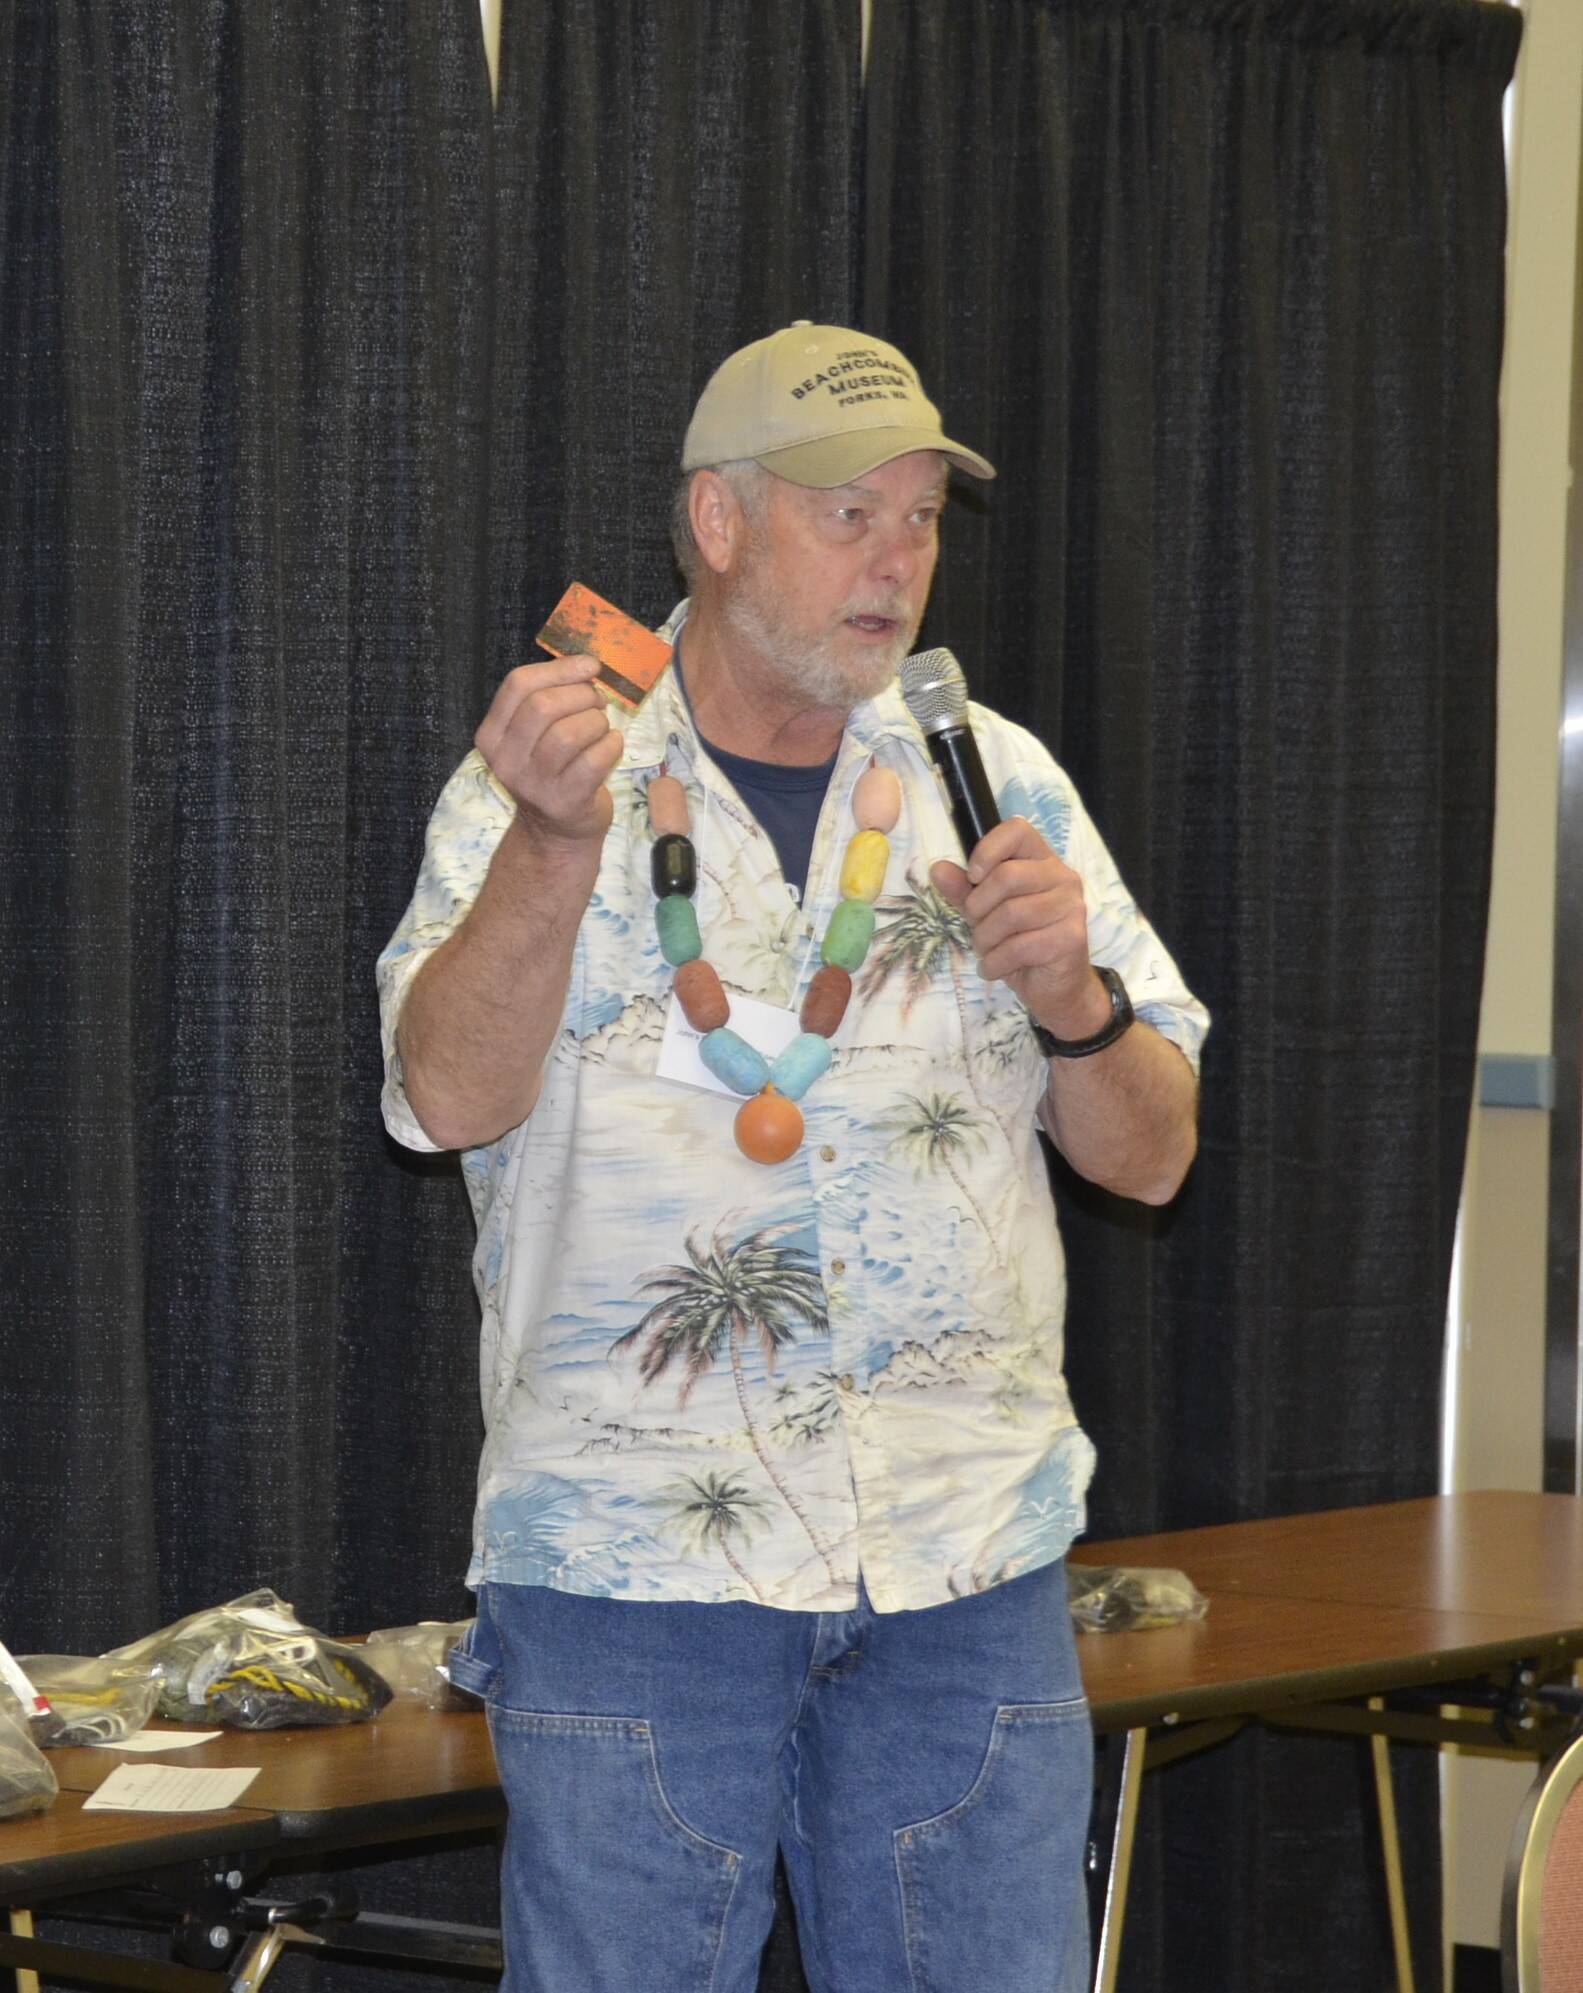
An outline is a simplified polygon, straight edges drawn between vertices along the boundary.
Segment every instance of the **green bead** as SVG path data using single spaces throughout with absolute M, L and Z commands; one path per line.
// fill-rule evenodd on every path
M 655 914 L 662 955 L 671 966 L 676 967 L 698 958 L 702 951 L 699 925 L 693 901 L 680 893 L 671 893 L 659 899 L 656 904 Z
M 849 973 L 855 972 L 863 963 L 875 929 L 876 919 L 874 907 L 864 901 L 848 898 L 839 903 L 831 918 L 825 934 L 822 950 L 822 960 L 827 965 L 844 969 Z

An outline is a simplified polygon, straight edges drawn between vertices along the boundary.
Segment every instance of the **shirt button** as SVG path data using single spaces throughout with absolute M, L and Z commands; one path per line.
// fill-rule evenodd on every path
M 833 1275 L 838 1276 L 843 1275 L 846 1269 L 844 1259 L 836 1258 L 831 1263 L 831 1270 Z
M 843 1373 L 839 1380 L 840 1388 L 846 1391 L 851 1391 L 855 1389 L 855 1379 L 853 1373 Z
M 831 1145 L 827 1144 L 822 1146 L 819 1153 L 821 1160 L 828 1164 L 836 1160 L 836 1149 Z

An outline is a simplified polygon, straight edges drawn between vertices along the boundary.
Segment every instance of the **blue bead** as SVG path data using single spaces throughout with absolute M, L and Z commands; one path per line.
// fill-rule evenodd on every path
M 761 1053 L 726 1025 L 708 1032 L 698 1043 L 699 1056 L 706 1067 L 717 1079 L 737 1093 L 747 1096 L 757 1094 L 770 1079 L 769 1065 Z
M 799 1101 L 810 1087 L 828 1070 L 833 1055 L 829 1039 L 814 1033 L 803 1032 L 792 1040 L 776 1057 L 769 1069 L 769 1079 L 781 1094 L 794 1101 Z

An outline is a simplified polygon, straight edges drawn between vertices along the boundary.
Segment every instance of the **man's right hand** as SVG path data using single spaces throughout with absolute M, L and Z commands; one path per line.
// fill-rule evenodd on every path
M 595 658 L 579 654 L 518 667 L 503 680 L 475 737 L 475 745 L 495 776 L 517 801 L 520 827 L 542 846 L 601 843 L 612 819 L 614 805 L 606 782 L 621 757 L 624 736 L 611 725 L 604 699 L 592 683 L 599 668 Z
M 593 887 L 614 805 L 606 783 L 624 744 L 594 686 L 595 659 L 579 654 L 519 668 L 505 678 L 475 736 L 475 747 L 518 806 L 467 917 L 416 973 L 396 1027 L 408 1100 L 423 1129 L 442 1148 L 470 1148 L 496 1139 L 531 1113 L 565 1000 L 578 927 Z

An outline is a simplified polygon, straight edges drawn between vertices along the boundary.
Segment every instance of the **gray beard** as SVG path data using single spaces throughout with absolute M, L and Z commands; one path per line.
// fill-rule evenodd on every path
M 879 694 L 896 675 L 911 646 L 917 628 L 899 628 L 891 641 L 856 661 L 841 658 L 832 640 L 810 641 L 794 633 L 772 609 L 752 597 L 748 589 L 738 587 L 722 606 L 722 619 L 730 630 L 768 662 L 781 684 L 806 696 L 815 705 L 846 710 Z

